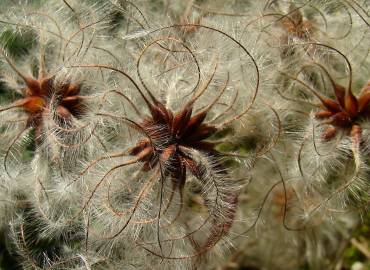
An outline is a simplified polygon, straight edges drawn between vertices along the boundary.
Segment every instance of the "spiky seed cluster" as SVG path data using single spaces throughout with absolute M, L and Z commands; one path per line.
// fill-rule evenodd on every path
M 19 89 L 23 96 L 8 106 L 11 108 L 21 108 L 28 114 L 27 127 L 33 127 L 36 131 L 35 136 L 38 142 L 41 139 L 44 125 L 43 120 L 45 113 L 48 114 L 54 104 L 50 103 L 52 98 L 58 99 L 56 109 L 56 115 L 62 123 L 67 123 L 71 121 L 71 117 L 79 118 L 84 111 L 84 106 L 82 100 L 78 95 L 80 92 L 80 86 L 72 84 L 69 82 L 55 82 L 53 76 L 48 76 L 45 72 L 45 67 L 41 66 L 38 78 L 27 77 L 19 73 L 26 85 L 26 89 Z M 10 63 L 9 59 L 6 60 Z M 19 70 L 16 67 L 15 70 Z
M 215 155 L 214 144 L 210 142 L 204 142 L 204 140 L 215 134 L 217 130 L 215 126 L 208 125 L 203 123 L 207 115 L 207 110 L 192 116 L 192 104 L 186 104 L 184 108 L 174 114 L 158 101 L 156 104 L 150 106 L 151 117 L 144 120 L 141 125 L 148 135 L 148 139 L 140 141 L 137 146 L 130 151 L 130 155 L 140 156 L 140 161 L 144 162 L 143 170 L 149 170 L 155 167 L 159 161 L 165 165 L 164 170 L 165 174 L 169 174 L 175 186 L 184 187 L 187 169 L 197 177 L 201 172 L 195 161 L 189 155 L 189 150 L 195 150 Z
M 370 86 L 368 82 L 360 92 L 359 97 L 355 97 L 351 89 L 345 89 L 342 85 L 334 84 L 333 86 L 335 94 L 336 100 L 321 97 L 321 101 L 325 109 L 316 113 L 315 114 L 316 118 L 321 119 L 327 119 L 326 123 L 330 125 L 325 131 L 323 135 L 325 139 L 332 139 L 335 135 L 338 129 L 341 129 L 347 132 L 350 132 L 352 139 L 355 144 L 359 144 L 361 141 L 361 126 L 360 121 L 369 119 L 370 115 L 370 110 L 369 106 L 370 100 Z

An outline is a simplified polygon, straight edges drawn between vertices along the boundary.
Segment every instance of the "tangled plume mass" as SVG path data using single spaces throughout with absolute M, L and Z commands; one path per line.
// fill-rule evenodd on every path
M 307 269 L 358 270 L 370 269 L 370 61 L 370 0 L 24 0 L 1 0 L 0 23 L 0 269 L 113 269 L 210 269 L 303 270 Z

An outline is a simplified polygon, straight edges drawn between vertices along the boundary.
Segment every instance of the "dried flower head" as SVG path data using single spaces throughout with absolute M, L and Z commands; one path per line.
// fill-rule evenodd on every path
M 347 89 L 340 85 L 332 81 L 335 94 L 335 100 L 321 96 L 321 94 L 319 97 L 324 109 L 314 114 L 317 119 L 328 120 L 324 123 L 330 125 L 324 132 L 323 137 L 328 140 L 333 138 L 336 134 L 338 130 L 342 130 L 346 133 L 350 135 L 354 144 L 359 145 L 361 141 L 361 121 L 365 120 L 370 118 L 370 83 L 368 82 L 362 89 L 358 97 L 353 94 L 351 88 Z
M 39 73 L 37 78 L 33 78 L 22 74 L 6 55 L 3 52 L 3 56 L 12 68 L 22 79 L 25 85 L 25 88 L 17 89 L 21 93 L 21 97 L 5 108 L 0 111 L 4 111 L 15 108 L 19 108 L 25 111 L 27 115 L 26 128 L 33 127 L 36 131 L 36 136 L 35 134 L 37 144 L 40 143 L 43 127 L 43 115 L 48 114 L 53 103 L 53 98 L 60 99 L 57 101 L 56 114 L 58 120 L 62 123 L 69 123 L 72 117 L 80 118 L 84 111 L 84 105 L 82 99 L 79 95 L 80 91 L 80 85 L 72 83 L 68 81 L 64 82 L 55 82 L 55 76 L 51 74 L 46 74 L 44 60 L 40 60 Z

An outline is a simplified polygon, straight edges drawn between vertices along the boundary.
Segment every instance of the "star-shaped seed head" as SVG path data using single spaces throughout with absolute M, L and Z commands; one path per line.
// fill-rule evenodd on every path
M 325 131 L 323 135 L 324 139 L 329 140 L 334 137 L 339 129 L 349 132 L 352 138 L 356 143 L 360 143 L 361 133 L 361 127 L 360 120 L 366 119 L 370 119 L 370 80 L 362 89 L 358 97 L 355 96 L 350 89 L 346 89 L 342 86 L 335 83 L 333 84 L 335 96 L 335 99 L 331 99 L 326 97 L 321 96 L 320 99 L 323 106 L 323 109 L 315 114 L 316 118 L 321 119 L 328 119 L 326 123 L 330 125 Z
M 144 164 L 144 170 L 149 170 L 160 163 L 166 174 L 170 175 L 172 179 L 179 182 L 180 186 L 184 184 L 186 176 L 186 168 L 196 176 L 200 174 L 198 166 L 189 153 L 190 150 L 196 150 L 215 155 L 214 144 L 209 142 L 204 141 L 216 132 L 218 128 L 204 123 L 207 114 L 206 110 L 193 115 L 193 110 L 192 105 L 185 105 L 176 115 L 161 103 L 157 101 L 155 105 L 150 106 L 150 116 L 146 118 L 142 121 L 141 126 L 149 138 L 139 141 L 129 154 L 133 155 L 140 155 L 144 152 L 148 152 L 141 159 Z
M 71 121 L 73 117 L 78 118 L 85 112 L 85 106 L 80 95 L 81 85 L 71 83 L 68 78 L 64 82 L 56 81 L 55 75 L 47 75 L 42 61 L 40 64 L 38 78 L 23 75 L 13 63 L 3 54 L 3 55 L 10 66 L 22 79 L 25 85 L 21 90 L 22 97 L 12 103 L 11 105 L 4 109 L 17 108 L 23 109 L 28 114 L 27 122 L 27 126 L 35 129 L 36 133 L 36 138 L 39 138 L 42 132 L 44 115 L 49 113 L 52 108 L 55 108 L 55 111 L 57 119 L 60 123 L 67 124 Z

